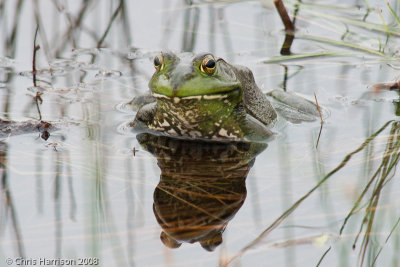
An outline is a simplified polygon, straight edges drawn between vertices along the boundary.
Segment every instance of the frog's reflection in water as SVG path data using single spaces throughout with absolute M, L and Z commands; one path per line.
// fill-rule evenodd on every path
M 246 191 L 245 180 L 255 160 L 255 157 L 268 146 L 264 143 L 219 143 L 182 140 L 163 136 L 156 136 L 145 133 L 136 137 L 144 149 L 148 151 L 156 157 L 161 171 L 160 181 L 154 192 L 154 199 L 153 210 L 156 218 L 163 230 L 160 237 L 163 243 L 169 248 L 178 248 L 184 242 L 192 243 L 199 242 L 204 249 L 211 251 L 222 243 L 222 234 L 229 221 L 233 218 L 244 202 L 246 197 Z

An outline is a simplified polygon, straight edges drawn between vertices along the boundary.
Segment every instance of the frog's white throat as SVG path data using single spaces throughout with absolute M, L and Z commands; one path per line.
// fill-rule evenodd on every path
M 166 99 L 175 103 L 176 104 L 177 104 L 182 100 L 222 100 L 227 98 L 230 96 L 227 94 L 218 94 L 202 95 L 186 96 L 182 97 L 178 97 L 176 96 L 172 97 L 156 93 L 152 92 L 152 96 L 156 98 L 157 99 Z

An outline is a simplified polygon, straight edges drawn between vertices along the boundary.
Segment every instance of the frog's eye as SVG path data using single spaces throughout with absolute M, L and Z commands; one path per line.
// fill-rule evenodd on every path
M 154 59 L 154 66 L 157 71 L 159 71 L 163 70 L 164 66 L 163 58 L 162 55 L 157 55 Z
M 200 70 L 204 73 L 211 75 L 215 72 L 216 68 L 216 63 L 213 57 L 212 56 L 208 56 L 204 58 L 200 66 Z

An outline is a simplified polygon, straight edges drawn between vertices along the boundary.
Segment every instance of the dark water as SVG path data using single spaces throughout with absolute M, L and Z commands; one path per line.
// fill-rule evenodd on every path
M 389 1 L 390 7 L 383 1 L 290 1 L 284 2 L 291 16 L 296 12 L 296 35 L 290 50 L 298 59 L 285 58 L 280 55 L 285 33 L 272 1 L 162 1 L 0 1 L 0 118 L 16 121 L 38 120 L 39 116 L 35 99 L 41 98 L 40 111 L 43 120 L 54 122 L 60 127 L 45 141 L 37 130 L 21 135 L 3 135 L 0 140 L 0 266 L 7 266 L 7 259 L 13 260 L 12 265 L 38 266 L 40 259 L 60 259 L 104 266 L 292 266 L 328 266 L 399 266 L 400 175 L 397 169 L 400 153 L 399 93 L 394 90 L 377 90 L 374 84 L 395 82 L 398 75 L 398 53 L 400 28 L 394 13 L 400 14 L 397 1 Z M 125 104 L 138 94 L 147 90 L 147 83 L 153 72 L 152 59 L 162 49 L 199 52 L 208 51 L 233 63 L 245 65 L 252 69 L 258 84 L 264 92 L 278 88 L 297 93 L 314 101 L 314 92 L 328 114 L 320 135 L 321 122 L 294 124 L 287 122 L 279 126 L 277 137 L 266 145 L 230 144 L 226 146 L 185 142 L 149 136 L 136 137 L 126 126 L 136 114 Z M 39 27 L 36 43 L 40 48 L 36 53 L 36 88 L 33 83 L 32 68 L 35 33 L 37 23 Z

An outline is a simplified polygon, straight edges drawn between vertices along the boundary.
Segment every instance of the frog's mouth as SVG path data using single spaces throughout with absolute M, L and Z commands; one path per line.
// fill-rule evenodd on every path
M 156 98 L 157 99 L 166 99 L 175 103 L 176 104 L 183 100 L 199 100 L 197 101 L 204 100 L 223 100 L 229 98 L 234 93 L 236 93 L 240 91 L 240 90 L 239 86 L 229 91 L 221 93 L 207 94 L 202 95 L 182 96 L 183 97 L 177 96 L 168 96 L 161 94 L 153 92 L 152 91 L 152 96 Z

